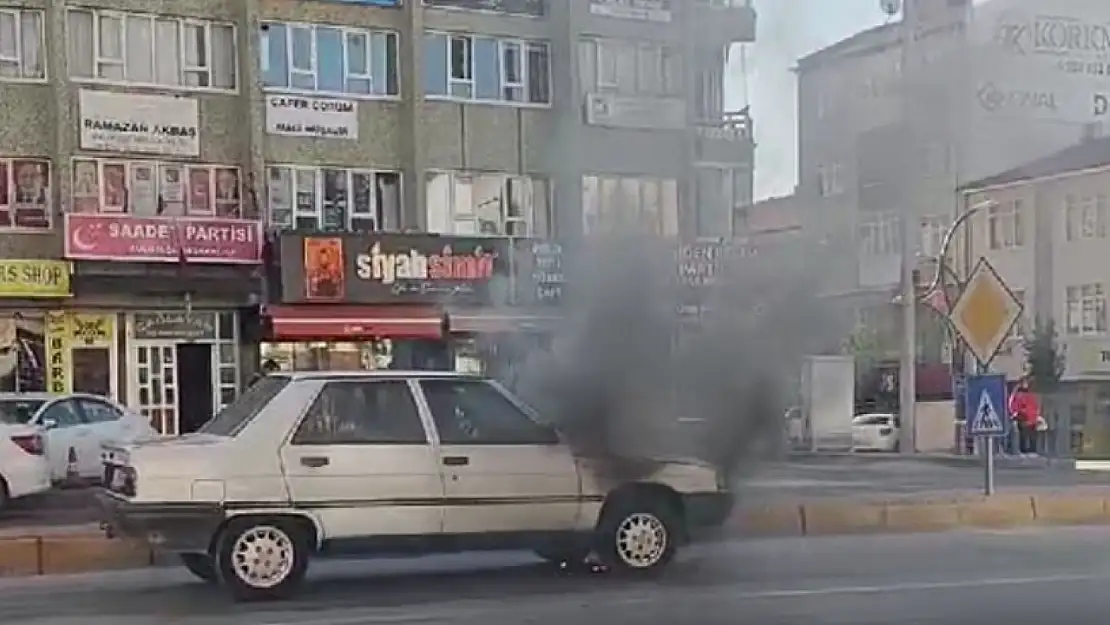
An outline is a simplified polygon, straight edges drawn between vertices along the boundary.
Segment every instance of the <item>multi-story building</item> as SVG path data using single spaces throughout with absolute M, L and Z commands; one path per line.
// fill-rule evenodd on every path
M 0 104 L 8 122 L 0 130 L 0 254 L 19 278 L 0 291 L 12 334 L 30 353 L 11 368 L 9 386 L 88 390 L 112 394 L 146 413 L 166 432 L 192 428 L 234 397 L 257 363 L 259 339 L 282 340 L 273 310 L 296 309 L 259 271 L 265 260 L 280 260 L 264 243 L 276 231 L 344 233 L 351 253 L 367 254 L 377 232 L 419 232 L 470 239 L 491 236 L 573 239 L 584 233 L 633 228 L 669 236 L 730 234 L 734 209 L 750 202 L 753 146 L 748 116 L 723 112 L 723 65 L 729 44 L 754 40 L 755 14 L 749 2 L 726 0 L 402 1 L 197 0 L 156 7 L 131 0 L 0 3 Z M 356 298 L 329 299 L 361 306 L 396 304 L 398 295 L 387 288 Z M 362 307 L 344 327 L 348 339 L 365 338 L 358 324 L 377 313 Z M 33 282 L 65 273 L 50 288 Z M 427 242 L 395 242 L 408 252 Z M 37 367 L 37 379 L 17 373 Z

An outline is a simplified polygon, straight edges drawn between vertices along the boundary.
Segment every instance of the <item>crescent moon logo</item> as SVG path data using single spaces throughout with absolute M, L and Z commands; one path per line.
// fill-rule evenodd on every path
M 83 238 L 86 228 L 79 226 L 73 230 L 71 237 L 71 241 L 74 247 L 81 251 L 87 252 L 95 249 L 97 243 L 88 241 Z

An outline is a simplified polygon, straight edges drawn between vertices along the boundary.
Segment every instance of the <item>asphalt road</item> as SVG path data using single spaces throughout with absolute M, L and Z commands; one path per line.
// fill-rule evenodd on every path
M 1110 612 L 1110 529 L 1086 528 L 898 536 L 766 540 L 727 544 L 693 551 L 658 581 L 628 582 L 603 574 L 564 575 L 521 554 L 470 555 L 372 563 L 319 563 L 300 597 L 278 604 L 233 604 L 219 590 L 193 581 L 176 569 L 82 576 L 0 581 L 0 621 L 8 625 L 377 625 L 389 624 L 564 625 L 571 623 L 617 625 L 757 623 L 761 625 L 868 624 L 947 624 L 999 622 L 1016 625 L 1062 622 L 1101 623 Z

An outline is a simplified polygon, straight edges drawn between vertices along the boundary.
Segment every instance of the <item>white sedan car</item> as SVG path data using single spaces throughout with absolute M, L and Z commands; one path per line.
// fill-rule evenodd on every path
M 45 447 L 45 458 L 49 465 L 50 482 L 59 482 L 100 478 L 102 473 L 101 447 L 105 444 L 120 444 L 157 436 L 147 419 L 130 411 L 109 399 L 96 395 L 77 393 L 64 395 L 44 393 L 0 393 L 0 423 L 35 428 L 42 433 Z
M 38 428 L 27 425 L 0 423 L 0 513 L 6 509 L 11 500 L 41 493 L 51 489 L 49 465 L 46 459 L 44 438 Z
M 880 451 L 889 452 L 898 451 L 899 430 L 897 417 L 890 413 L 868 413 L 856 416 L 852 422 L 853 451 Z

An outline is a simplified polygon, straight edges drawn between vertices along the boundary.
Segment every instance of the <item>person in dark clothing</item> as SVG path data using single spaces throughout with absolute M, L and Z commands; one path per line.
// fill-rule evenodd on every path
M 265 377 L 280 370 L 280 366 L 272 359 L 268 359 L 262 363 L 259 372 L 255 374 L 248 385 L 248 388 L 252 386 Z

